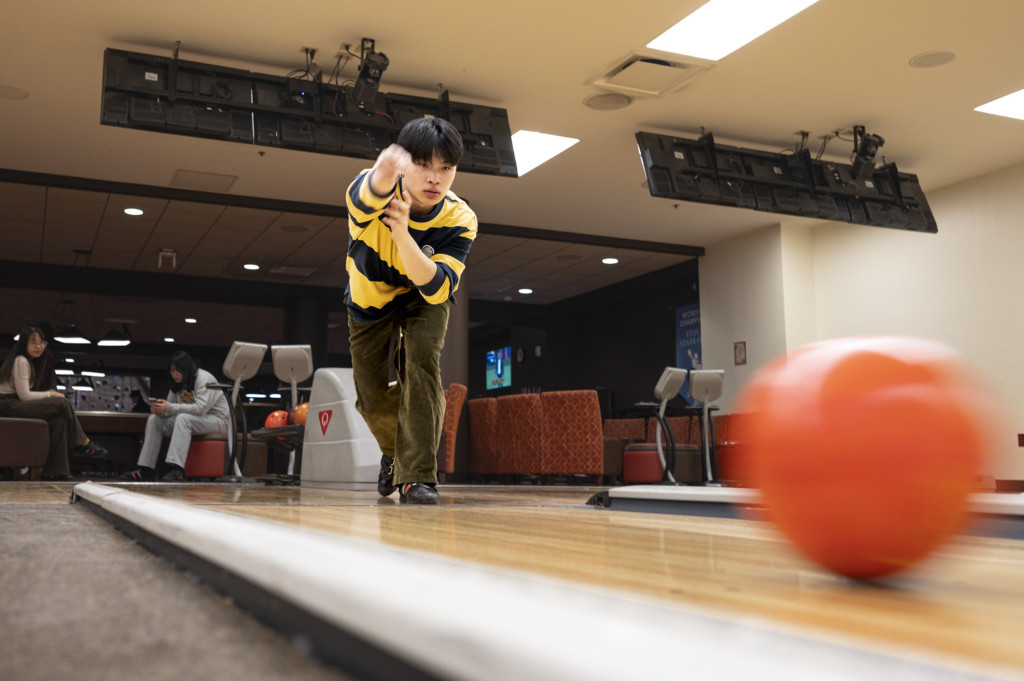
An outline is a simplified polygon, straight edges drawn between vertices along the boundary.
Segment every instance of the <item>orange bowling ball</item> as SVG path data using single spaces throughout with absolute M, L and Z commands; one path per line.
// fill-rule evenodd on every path
M 310 403 L 306 402 L 298 405 L 294 408 L 293 422 L 297 425 L 305 426 L 307 419 L 309 404 Z
M 986 443 L 996 428 L 985 406 L 993 400 L 967 373 L 966 361 L 946 346 L 926 340 L 901 337 L 862 337 L 819 342 L 777 359 L 757 372 L 739 396 L 735 411 L 750 414 L 740 481 L 761 491 L 765 515 L 807 557 L 834 573 L 857 579 L 874 579 L 902 571 L 915 565 L 966 525 L 970 495 L 986 459 Z
M 288 425 L 288 413 L 283 410 L 275 410 L 268 415 L 265 420 L 264 428 L 276 428 Z

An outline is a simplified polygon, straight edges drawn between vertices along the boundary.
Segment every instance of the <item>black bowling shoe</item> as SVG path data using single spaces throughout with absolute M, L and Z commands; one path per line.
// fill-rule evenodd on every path
M 407 483 L 402 485 L 400 491 L 400 503 L 423 504 L 439 504 L 439 495 L 433 485 L 426 483 L 420 483 Z
M 377 487 L 378 492 L 380 496 L 386 497 L 392 494 L 396 488 L 394 484 L 394 460 L 384 455 L 382 455 Z

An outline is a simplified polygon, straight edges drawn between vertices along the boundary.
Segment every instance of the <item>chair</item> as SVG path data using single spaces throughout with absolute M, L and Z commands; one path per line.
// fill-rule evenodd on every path
M 21 468 L 25 467 L 42 469 L 48 457 L 50 444 L 49 427 L 46 421 L 38 419 L 11 417 L 1 417 L 0 422 L 0 441 L 4 442 L 0 450 L 0 468 Z
M 541 396 L 534 393 L 506 395 L 497 398 L 497 426 L 498 472 L 502 474 L 523 475 L 536 475 L 541 473 Z
M 291 398 L 290 404 L 292 408 L 298 406 L 298 383 L 307 379 L 313 374 L 314 370 L 310 345 L 280 345 L 271 347 L 273 369 L 276 377 L 282 382 L 289 386 Z M 287 470 L 287 476 L 293 476 L 296 456 L 296 450 L 292 449 L 289 454 L 289 462 Z
M 702 421 L 703 461 L 705 468 L 705 482 L 709 484 L 716 483 L 715 464 L 712 454 L 714 449 L 713 442 L 712 428 L 709 416 L 710 404 L 722 396 L 724 384 L 724 370 L 690 370 L 689 396 L 702 405 Z
M 291 394 L 291 407 L 295 407 L 298 403 L 298 383 L 307 380 L 314 373 L 311 345 L 273 345 L 271 349 L 273 368 L 276 377 L 290 388 Z
M 499 474 L 498 460 L 497 399 L 492 397 L 469 399 L 467 403 L 469 420 L 469 429 L 471 449 L 470 470 L 471 474 L 486 475 Z
M 226 440 L 229 453 L 229 464 L 234 476 L 225 476 L 225 481 L 241 481 L 242 475 L 236 454 L 237 425 L 235 420 L 236 408 L 242 419 L 241 458 L 244 462 L 247 444 L 247 427 L 244 410 L 239 408 L 238 398 L 242 382 L 255 376 L 258 372 L 267 349 L 267 345 L 235 341 L 229 351 L 222 368 L 224 375 L 233 382 L 226 384 L 222 383 L 212 384 L 212 387 L 217 387 L 226 391 L 230 389 L 229 410 L 231 419 L 229 432 L 231 435 Z
M 443 428 L 443 449 L 439 453 L 439 471 L 448 474 L 454 473 L 455 467 L 455 453 L 457 433 L 462 410 L 468 390 L 465 385 L 453 383 L 445 391 L 446 404 Z
M 655 397 L 659 400 L 659 408 L 657 412 L 655 431 L 653 435 L 659 459 L 670 482 L 676 482 L 673 472 L 668 470 L 667 457 L 662 444 L 663 440 L 662 433 L 663 426 L 670 428 L 665 421 L 665 414 L 667 403 L 679 393 L 685 383 L 688 376 L 688 370 L 675 367 L 665 367 L 654 390 Z M 674 432 L 673 434 L 673 446 L 675 443 Z M 649 433 L 649 437 L 653 436 Z
M 600 404 L 596 390 L 543 391 L 540 396 L 542 404 L 540 462 L 541 473 L 547 475 L 569 475 L 578 474 L 604 476 L 604 445 Z

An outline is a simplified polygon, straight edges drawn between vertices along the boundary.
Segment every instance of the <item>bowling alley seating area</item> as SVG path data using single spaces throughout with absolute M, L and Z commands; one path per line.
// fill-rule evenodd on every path
M 465 385 L 453 383 L 445 390 L 446 410 L 443 433 L 437 456 L 440 483 L 466 480 L 477 483 L 578 483 L 617 484 L 661 482 L 664 472 L 655 448 L 656 418 L 602 418 L 598 395 L 595 390 L 560 390 L 468 399 Z M 81 412 L 84 428 L 112 452 L 109 461 L 72 462 L 77 473 L 114 477 L 123 468 L 135 465 L 147 415 L 109 412 Z M 45 422 L 39 420 L 0 418 L 0 435 L 8 444 L 0 454 L 0 469 L 30 469 L 37 475 L 45 461 L 49 437 Z M 188 480 L 210 481 L 232 473 L 231 453 L 225 434 L 196 435 L 191 444 L 185 470 Z M 673 434 L 680 482 L 700 482 L 699 477 L 685 472 L 690 461 L 699 461 L 700 433 L 698 416 L 670 416 L 665 419 Z M 729 461 L 737 456 L 742 430 L 738 414 L 713 416 L 715 443 L 722 471 L 731 471 Z M 243 476 L 262 476 L 283 466 L 264 440 L 247 437 L 244 458 L 237 456 Z M 468 437 L 468 471 L 457 471 L 456 446 L 464 414 L 463 432 Z M 242 435 L 239 431 L 235 446 L 240 448 Z M 249 424 L 252 431 L 261 424 Z
M 471 480 L 475 482 L 543 482 L 547 483 L 574 482 L 583 477 L 592 482 L 611 482 L 621 477 L 621 457 L 614 448 L 606 447 L 598 395 L 595 390 L 556 390 L 551 391 L 469 399 L 467 403 L 471 446 L 470 465 Z

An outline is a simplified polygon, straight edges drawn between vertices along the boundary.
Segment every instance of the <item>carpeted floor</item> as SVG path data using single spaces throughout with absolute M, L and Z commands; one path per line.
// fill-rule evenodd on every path
M 36 504 L 0 504 L 0 676 L 6 681 L 98 681 L 143 679 L 147 681 L 230 680 L 261 681 L 266 680 L 341 681 L 350 678 L 322 665 L 230 603 L 129 539 L 102 519 L 78 505 Z

